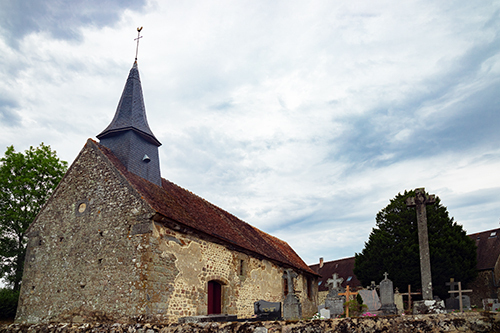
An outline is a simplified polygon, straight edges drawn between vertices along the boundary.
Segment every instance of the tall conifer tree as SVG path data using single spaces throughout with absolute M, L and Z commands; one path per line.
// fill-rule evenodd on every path
M 406 291 L 408 283 L 412 285 L 412 290 L 421 288 L 421 284 L 418 233 L 415 207 L 410 208 L 406 206 L 406 199 L 415 195 L 414 191 L 405 191 L 404 194 L 399 194 L 383 209 L 376 215 L 376 226 L 372 231 L 361 253 L 356 253 L 354 273 L 363 285 L 369 285 L 372 280 L 379 281 L 383 279 L 383 273 L 387 271 L 396 288 Z M 472 280 L 477 276 L 476 265 L 476 245 L 466 234 L 461 225 L 457 224 L 449 215 L 446 207 L 441 204 L 441 200 L 436 196 L 436 203 L 427 206 L 427 218 L 432 278 L 434 293 L 443 298 L 449 297 L 445 284 L 451 277 L 464 284 Z

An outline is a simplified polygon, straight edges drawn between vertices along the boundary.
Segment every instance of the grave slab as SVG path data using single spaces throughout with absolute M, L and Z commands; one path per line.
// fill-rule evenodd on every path
M 371 290 L 363 289 L 358 291 L 363 300 L 363 303 L 367 305 L 368 307 L 368 311 L 372 312 L 375 311 L 379 310 L 381 306 L 381 303 L 378 295 L 376 291 L 377 290 Z

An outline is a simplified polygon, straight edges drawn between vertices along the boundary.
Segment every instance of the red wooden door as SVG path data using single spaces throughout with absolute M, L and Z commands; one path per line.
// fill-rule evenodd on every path
M 221 314 L 221 284 L 215 281 L 209 281 L 208 284 L 208 309 L 207 313 L 210 314 Z

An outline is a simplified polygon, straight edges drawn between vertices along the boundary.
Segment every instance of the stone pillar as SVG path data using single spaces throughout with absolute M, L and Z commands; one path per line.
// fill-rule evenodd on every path
M 426 204 L 431 204 L 435 202 L 435 195 L 426 196 L 424 188 L 417 188 L 415 191 L 415 197 L 408 198 L 406 203 L 408 207 L 416 207 L 417 222 L 418 228 L 419 247 L 421 272 L 422 296 L 424 300 L 433 300 L 432 287 L 432 279 L 430 263 L 430 256 L 427 225 L 426 208 Z

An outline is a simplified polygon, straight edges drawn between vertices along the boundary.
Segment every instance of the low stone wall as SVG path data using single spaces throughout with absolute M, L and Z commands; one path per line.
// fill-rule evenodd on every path
M 132 333 L 213 333 L 217 332 L 228 333 L 302 333 L 331 332 L 346 333 L 350 332 L 359 333 L 377 333 L 382 332 L 407 333 L 424 332 L 428 333 L 441 332 L 500 332 L 500 313 L 486 312 L 472 312 L 470 313 L 456 313 L 436 315 L 398 316 L 336 319 L 328 320 L 257 322 L 241 322 L 185 324 L 157 324 L 143 323 L 131 324 L 109 323 L 67 323 L 30 325 L 16 324 L 0 326 L 0 333 L 18 333 L 22 332 L 37 333 L 47 333 L 51 332 L 64 333 L 97 332 Z

